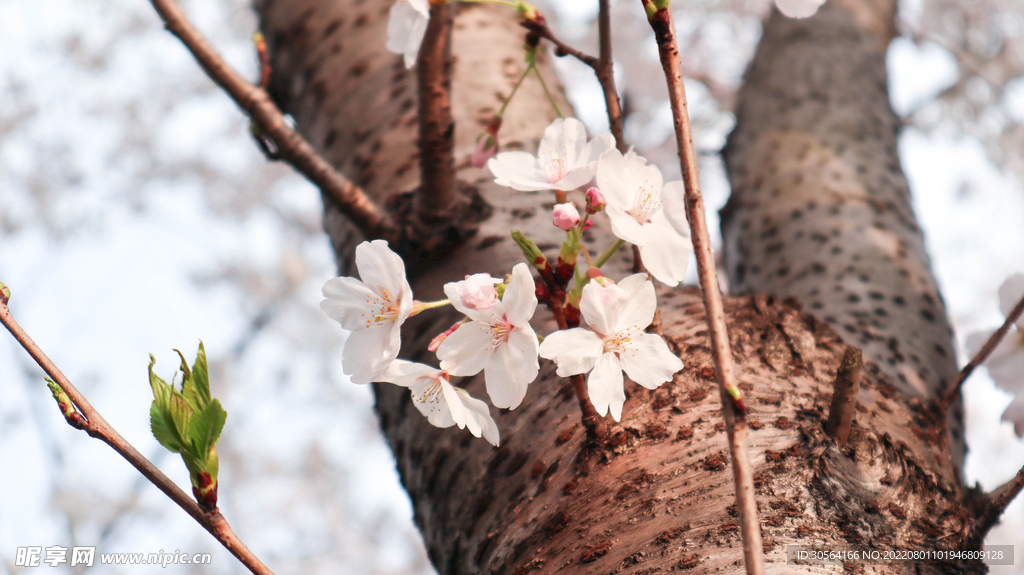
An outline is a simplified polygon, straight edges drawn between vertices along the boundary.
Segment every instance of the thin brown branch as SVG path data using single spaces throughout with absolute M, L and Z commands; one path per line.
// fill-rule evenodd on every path
M 541 37 L 551 42 L 555 47 L 556 51 L 556 55 L 561 56 L 569 55 L 574 57 L 578 60 L 596 71 L 598 66 L 599 58 L 587 54 L 565 43 L 555 36 L 551 29 L 544 22 L 530 21 L 526 21 L 522 25 L 531 30 L 535 30 Z
M 852 424 L 863 367 L 862 351 L 858 348 L 848 347 L 845 352 L 837 372 L 834 384 L 834 390 L 828 419 L 825 428 L 826 433 L 841 445 L 846 445 Z
M 968 534 L 968 543 L 980 544 L 990 529 L 998 523 L 1000 517 L 1016 496 L 1024 490 L 1024 467 L 1011 480 L 986 495 L 987 503 Z
M 944 411 L 948 410 L 960 393 L 964 382 L 971 374 L 975 368 L 984 363 L 995 348 L 1010 330 L 1016 321 L 1024 312 L 1024 296 L 1009 313 L 1001 327 L 994 332 L 981 349 L 964 367 L 960 372 L 957 379 L 953 385 L 947 389 L 941 400 L 940 406 Z
M 457 192 L 455 177 L 454 146 L 454 122 L 451 106 L 451 78 L 452 72 L 451 37 L 453 25 L 453 5 L 444 2 L 438 3 L 431 2 L 429 22 L 418 54 L 417 67 L 417 81 L 419 108 L 419 140 L 421 185 L 416 197 L 416 209 L 421 218 L 431 220 L 438 217 L 450 219 Z
M 40 367 L 67 395 L 84 418 L 84 423 L 81 418 L 67 419 L 72 425 L 83 430 L 93 437 L 106 443 L 209 532 L 255 575 L 273 575 L 272 571 L 257 558 L 238 538 L 217 508 L 207 512 L 112 428 L 15 320 L 5 302 L 0 298 L 0 321 Z
M 202 34 L 193 27 L 174 0 L 151 0 L 152 5 L 164 21 L 168 30 L 182 41 L 209 77 L 229 95 L 258 125 L 263 135 L 272 139 L 278 155 L 320 188 L 324 193 L 362 232 L 368 238 L 382 238 L 397 243 L 399 232 L 394 220 L 372 200 L 363 190 L 334 169 L 302 136 L 288 126 L 283 115 L 263 89 L 250 83 L 229 67 Z
M 672 13 L 668 6 L 656 11 L 649 19 L 657 41 L 659 53 L 669 90 L 679 157 L 683 176 L 686 211 L 692 238 L 703 299 L 728 437 L 743 545 L 746 572 L 751 575 L 764 575 L 763 551 L 753 483 L 753 474 L 746 442 L 747 428 L 742 413 L 738 414 L 729 390 L 736 390 L 735 370 L 728 337 L 724 312 L 706 220 L 699 179 L 696 155 L 692 141 L 692 130 L 689 118 Z
M 616 147 L 622 154 L 627 150 L 624 138 L 623 120 L 621 104 L 615 82 L 613 67 L 611 29 L 610 0 L 600 0 L 598 21 L 599 29 L 599 57 L 594 69 L 605 99 L 610 131 L 616 141 Z

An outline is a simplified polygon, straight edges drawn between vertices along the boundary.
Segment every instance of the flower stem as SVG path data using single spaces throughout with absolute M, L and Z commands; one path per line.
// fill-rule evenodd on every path
M 603 253 L 600 255 L 594 265 L 594 267 L 600 268 L 602 266 L 609 260 L 611 256 L 619 250 L 626 241 L 619 239 Z
M 550 92 L 546 83 L 541 74 L 534 64 L 531 64 L 530 68 L 532 68 L 540 83 L 549 101 L 559 118 L 563 119 L 566 117 L 561 112 L 555 100 Z
M 413 309 L 409 316 L 410 317 L 414 316 L 426 310 L 442 307 L 451 304 L 450 299 L 445 299 L 432 302 L 413 301 Z
M 533 66 L 533 64 L 530 64 L 517 81 L 508 97 L 505 100 L 502 106 L 496 115 L 499 117 L 503 117 L 504 112 L 514 96 Z

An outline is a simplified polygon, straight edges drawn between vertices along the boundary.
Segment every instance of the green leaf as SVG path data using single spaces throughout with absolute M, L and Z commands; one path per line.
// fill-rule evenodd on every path
M 194 413 L 191 407 L 181 395 L 175 392 L 170 399 L 169 411 L 180 442 L 183 447 L 182 452 L 188 449 L 189 443 L 187 439 L 191 420 Z
M 169 410 L 163 409 L 159 406 L 157 401 L 154 401 L 151 406 L 150 414 L 151 424 L 151 430 L 154 436 L 162 446 L 172 452 L 179 453 L 184 446 L 182 445 Z
M 204 345 L 200 342 L 196 360 L 190 372 L 182 356 L 182 369 L 186 377 L 183 383 L 182 392 L 186 399 L 196 412 L 200 412 L 207 407 L 211 400 L 207 362 Z
M 226 420 L 227 414 L 216 398 L 201 411 L 195 414 L 190 423 L 189 436 L 197 455 L 201 455 L 205 462 L 211 449 L 217 444 Z

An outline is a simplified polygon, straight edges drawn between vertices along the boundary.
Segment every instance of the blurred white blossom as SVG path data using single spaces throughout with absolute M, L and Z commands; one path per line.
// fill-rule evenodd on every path
M 1014 399 L 1002 414 L 1002 420 L 1011 422 L 1018 437 L 1024 437 L 1024 315 L 1018 319 L 993 350 L 984 364 L 996 385 L 1002 389 L 1014 395 Z M 1000 309 L 1004 316 L 1008 316 L 1013 307 L 1024 297 L 1024 274 L 1017 274 L 1007 279 L 999 289 Z M 976 355 L 996 330 L 989 330 L 973 334 L 966 340 L 968 351 L 972 357 Z
M 387 33 L 388 35 L 386 47 L 392 52 L 404 55 L 404 61 L 406 68 L 412 68 L 416 61 L 419 49 L 426 31 L 429 18 L 429 9 L 428 0 L 398 0 L 390 9 Z

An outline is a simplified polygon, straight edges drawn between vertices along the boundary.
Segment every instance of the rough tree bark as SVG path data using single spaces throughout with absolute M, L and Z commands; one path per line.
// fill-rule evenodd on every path
M 748 396 L 752 452 L 769 572 L 821 572 L 824 568 L 785 565 L 785 544 L 811 542 L 869 544 L 887 548 L 955 547 L 968 514 L 959 473 L 961 440 L 944 441 L 946 428 L 929 403 L 955 370 L 945 317 L 908 201 L 894 146 L 895 123 L 886 103 L 882 40 L 891 32 L 891 3 L 845 1 L 799 23 L 773 15 L 740 102 L 740 124 L 730 144 L 729 164 L 738 193 L 726 214 L 727 255 L 733 284 L 748 292 L 801 297 L 815 317 L 801 311 L 799 302 L 761 294 L 725 300 L 741 387 Z M 586 451 L 578 407 L 566 383 L 546 363 L 519 410 L 496 413 L 503 442 L 498 450 L 459 431 L 434 429 L 416 412 L 405 389 L 376 386 L 378 411 L 432 560 L 440 573 L 665 573 L 677 570 L 743 572 L 725 437 L 699 295 L 691 289 L 667 290 L 660 286 L 664 333 L 687 366 L 672 382 L 653 392 L 629 384 L 622 424 L 613 428 L 616 446 L 608 452 Z M 414 74 L 383 47 L 389 3 L 360 0 L 256 0 L 273 60 L 272 95 L 327 158 L 381 201 L 401 204 L 418 183 Z M 477 232 L 441 262 L 409 262 L 421 271 L 412 284 L 419 300 L 441 298 L 441 284 L 476 272 L 505 273 L 522 258 L 507 232 L 519 227 L 550 251 L 562 233 L 550 224 L 551 194 L 523 194 L 493 185 L 487 173 L 468 167 L 474 140 L 522 70 L 522 33 L 508 9 L 460 5 L 454 33 L 455 72 L 453 102 L 458 176 L 475 185 L 486 205 Z M 836 370 L 847 344 L 862 346 L 876 367 L 866 372 L 849 446 L 840 449 L 822 433 Z M 528 81 L 505 118 L 500 138 L 504 147 L 532 149 L 552 116 L 537 84 Z M 407 324 L 402 358 L 426 359 L 426 343 L 456 318 L 428 313 Z M 328 205 L 324 219 L 342 273 L 349 274 L 352 249 L 362 238 Z M 919 572 L 973 572 L 982 565 L 924 565 Z M 800 53 L 817 54 L 835 41 L 841 67 L 823 57 L 797 60 Z M 615 278 L 628 274 L 628 250 L 622 250 L 608 275 Z M 605 230 L 595 229 L 586 241 L 603 248 L 608 242 Z M 542 335 L 554 327 L 543 310 L 534 325 Z M 476 396 L 483 396 L 482 377 L 462 383 Z M 913 564 L 879 567 L 880 572 L 913 571 Z M 862 13 L 854 18 L 843 12 L 851 6 Z

